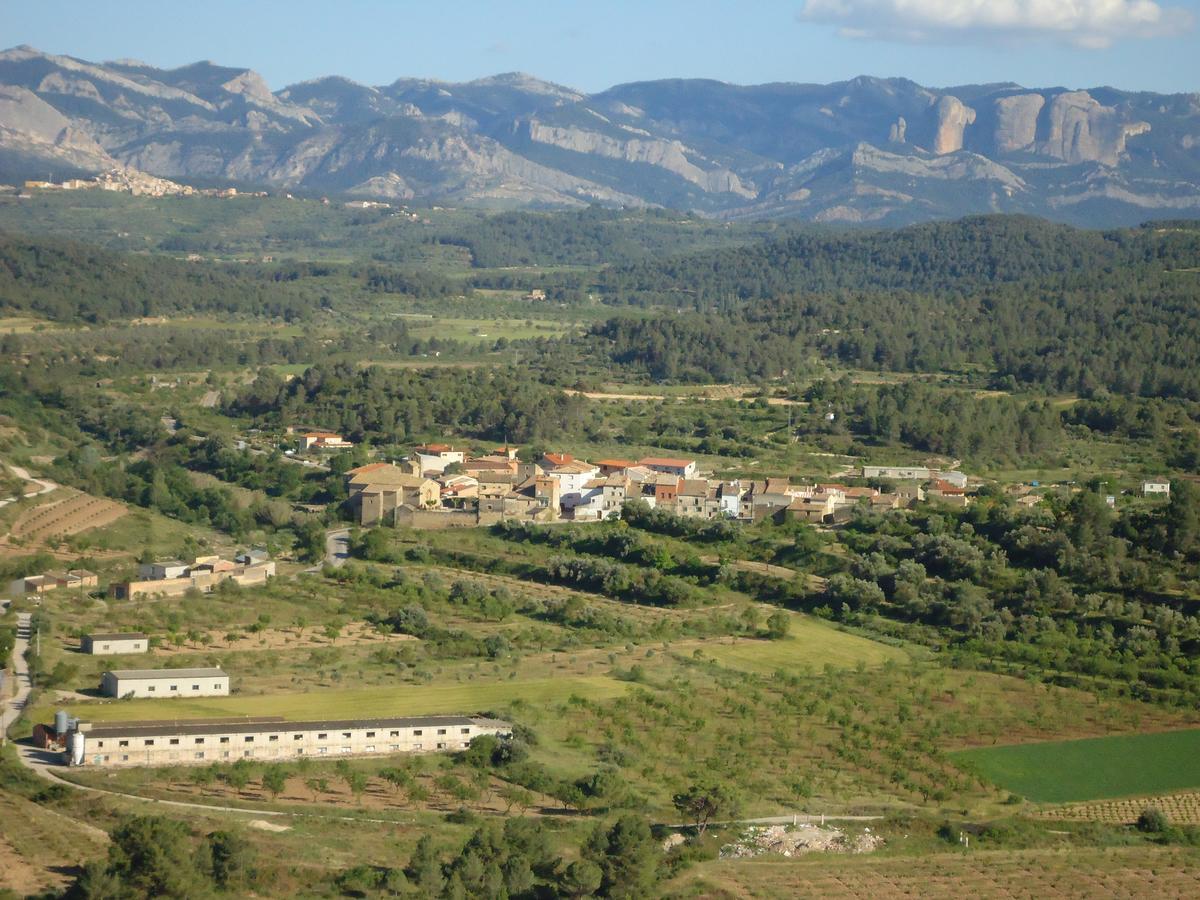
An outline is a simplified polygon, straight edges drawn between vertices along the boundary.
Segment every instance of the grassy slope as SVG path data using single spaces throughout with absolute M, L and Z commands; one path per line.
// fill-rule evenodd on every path
M 435 714 L 457 714 L 479 711 L 517 700 L 546 705 L 564 701 L 574 695 L 593 700 L 609 699 L 625 693 L 625 685 L 608 677 L 585 677 L 520 681 L 500 684 L 383 687 L 241 697 L 165 700 L 139 700 L 98 704 L 80 704 L 72 707 L 72 713 L 93 721 L 159 720 L 220 716 L 277 715 L 292 719 L 371 717 Z
M 820 620 L 800 614 L 792 614 L 788 638 L 778 641 L 740 640 L 732 644 L 709 642 L 705 647 L 705 654 L 730 667 L 761 674 L 769 674 L 780 668 L 792 672 L 806 667 L 815 672 L 827 666 L 850 667 L 861 663 L 870 666 L 881 665 L 888 660 L 904 661 L 908 658 L 903 651 L 871 640 L 841 631 Z
M 955 757 L 1002 787 L 1035 801 L 1048 802 L 1065 802 L 1155 793 L 1200 786 L 1200 730 L 1177 731 L 974 749 L 957 753 Z

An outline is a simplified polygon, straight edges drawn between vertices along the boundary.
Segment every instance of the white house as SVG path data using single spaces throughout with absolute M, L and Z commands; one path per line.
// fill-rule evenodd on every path
M 171 560 L 169 561 L 144 564 L 139 565 L 139 577 L 146 580 L 164 580 L 184 577 L 188 572 L 189 565 L 179 560 Z
M 546 475 L 558 481 L 560 505 L 568 510 L 582 503 L 585 486 L 590 482 L 598 478 L 600 468 L 590 463 L 574 459 L 547 469 Z
M 1169 496 L 1171 489 L 1170 481 L 1158 480 L 1148 480 L 1143 482 L 1142 487 L 1142 492 L 1143 496 Z
M 419 475 L 426 477 L 443 473 L 446 467 L 452 464 L 461 464 L 465 462 L 466 456 L 465 451 L 445 444 L 428 444 L 414 448 L 414 454 L 420 467 Z
M 637 465 L 645 467 L 657 472 L 676 476 L 683 479 L 694 479 L 697 472 L 697 465 L 695 460 L 682 458 L 648 457 L 639 461 Z

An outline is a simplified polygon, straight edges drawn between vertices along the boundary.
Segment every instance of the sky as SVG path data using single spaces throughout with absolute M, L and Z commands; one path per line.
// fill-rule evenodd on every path
M 702 77 L 743 84 L 777 81 L 830 82 L 861 75 L 908 77 L 929 87 L 1011 80 L 1028 87 L 1114 87 L 1169 92 L 1200 92 L 1200 0 L 701 0 L 491 0 L 391 0 L 204 0 L 0 0 L 0 48 L 23 44 L 92 61 L 133 58 L 167 69 L 204 59 L 259 71 L 273 89 L 324 75 L 341 75 L 366 84 L 383 85 L 405 76 L 458 81 L 517 70 L 589 92 L 630 81 L 677 77 Z

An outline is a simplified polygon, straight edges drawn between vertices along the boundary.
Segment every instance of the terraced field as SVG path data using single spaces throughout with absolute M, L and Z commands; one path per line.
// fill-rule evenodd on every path
M 705 864 L 678 880 L 679 895 L 717 897 L 922 898 L 991 898 L 1190 897 L 1200 896 L 1200 862 L 1193 851 L 1139 847 L 1112 849 L 1072 848 L 1060 850 L 944 854 L 922 857 L 839 856 L 834 859 L 760 859 L 748 861 L 724 861 Z
M 124 505 L 110 500 L 80 493 L 60 501 L 35 507 L 20 516 L 13 525 L 11 533 L 15 537 L 38 540 L 54 536 L 67 536 L 110 524 L 125 515 L 128 510 Z
M 1093 821 L 1114 824 L 1129 824 L 1135 822 L 1142 811 L 1149 807 L 1157 808 L 1165 814 L 1170 823 L 1177 825 L 1200 825 L 1200 792 L 1184 792 L 1180 793 L 1065 805 L 1042 811 L 1039 815 L 1043 818 L 1055 820 L 1074 820 Z

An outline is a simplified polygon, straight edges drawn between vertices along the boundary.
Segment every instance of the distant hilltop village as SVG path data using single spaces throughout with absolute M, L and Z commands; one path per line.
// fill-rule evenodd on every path
M 201 189 L 153 176 L 132 168 L 114 168 L 88 179 L 76 178 L 59 182 L 32 180 L 25 181 L 23 186 L 26 196 L 33 191 L 100 190 L 127 193 L 137 196 L 163 197 L 168 196 L 204 196 L 227 198 L 239 196 L 238 190 L 232 187 Z M 267 196 L 266 192 L 255 192 L 241 196 Z

